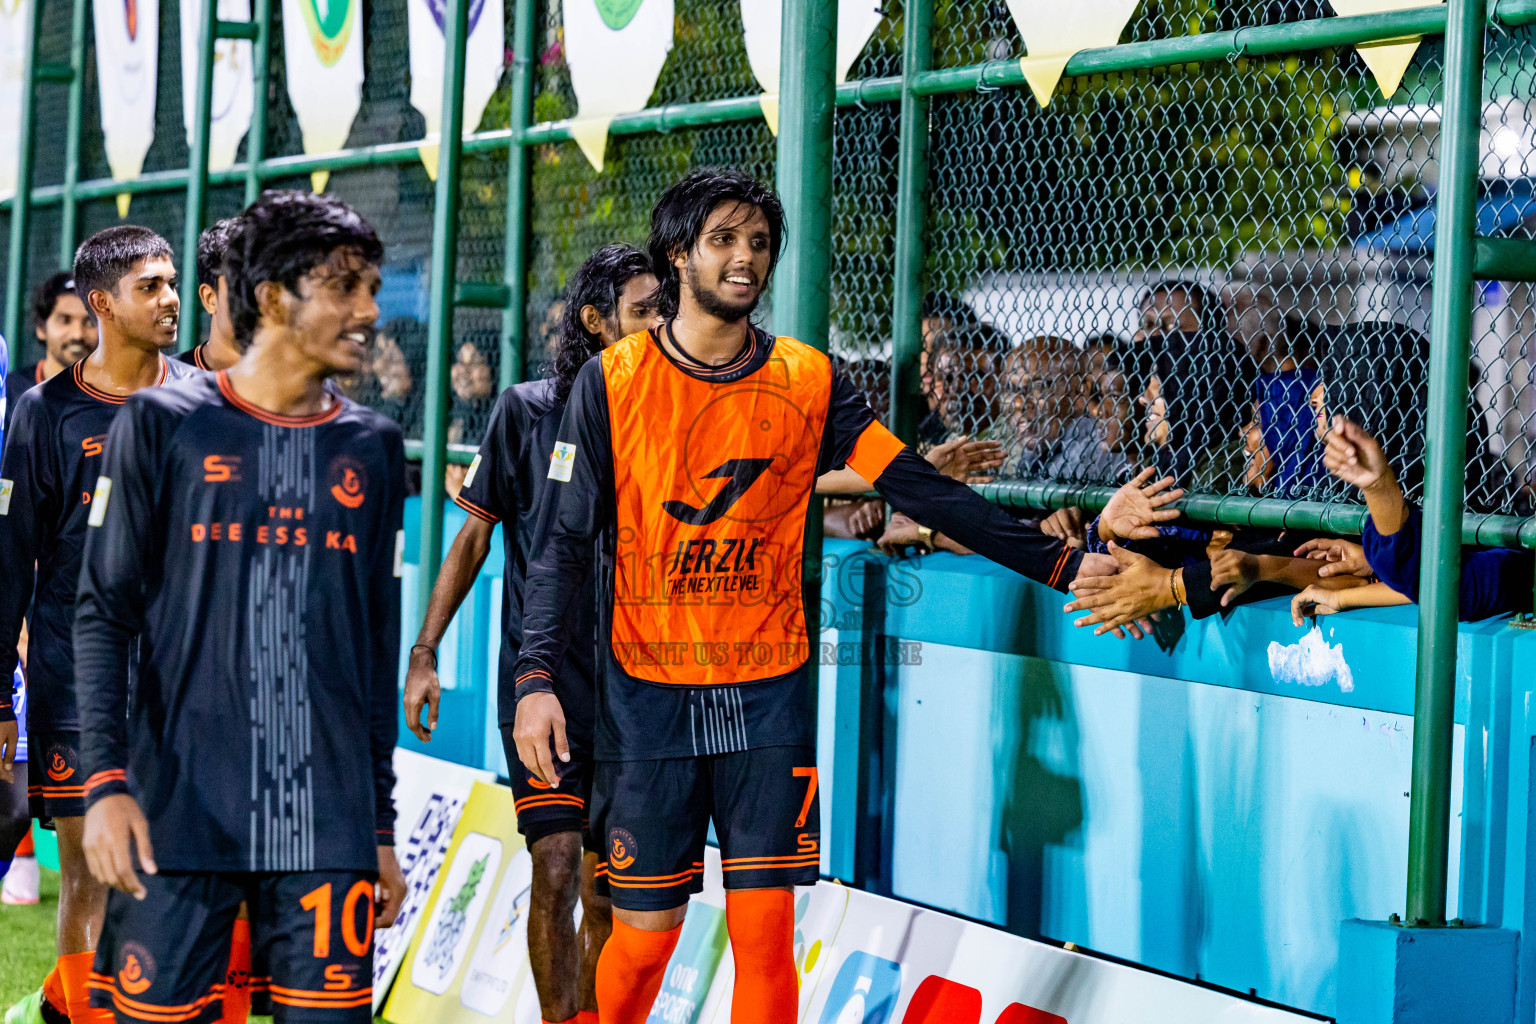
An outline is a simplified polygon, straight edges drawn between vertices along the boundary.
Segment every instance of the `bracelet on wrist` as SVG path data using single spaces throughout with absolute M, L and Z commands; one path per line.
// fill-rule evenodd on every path
M 413 644 L 411 648 L 412 653 L 418 649 L 424 650 L 431 656 L 434 670 L 437 668 L 438 661 L 435 648 L 424 644 Z

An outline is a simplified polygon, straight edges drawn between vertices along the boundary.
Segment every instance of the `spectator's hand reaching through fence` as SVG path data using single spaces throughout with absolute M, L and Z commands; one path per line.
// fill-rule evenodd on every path
M 1345 609 L 1343 596 L 1347 591 L 1326 589 L 1314 585 L 1306 588 L 1294 596 L 1291 603 L 1291 613 L 1293 624 L 1299 627 L 1304 625 L 1307 618 L 1334 614 Z
M 849 515 L 848 524 L 850 530 L 856 538 L 873 540 L 879 537 L 884 525 L 884 503 L 876 500 L 859 503 Z
M 895 512 L 886 524 L 883 532 L 876 542 L 883 552 L 888 555 L 900 554 L 907 546 L 924 545 L 920 525 L 903 513 Z
M 972 441 L 963 436 L 938 444 L 924 456 L 929 463 L 942 474 L 962 482 L 973 483 L 991 482 L 992 477 L 980 475 L 1002 466 L 1006 456 L 1001 443 L 993 440 L 982 440 Z
M 1250 554 L 1223 546 L 1218 549 L 1210 550 L 1209 556 L 1212 569 L 1210 585 L 1212 592 L 1226 588 L 1221 599 L 1221 607 L 1229 607 L 1233 600 L 1252 587 L 1260 579 L 1260 566 L 1258 558 Z
M 1137 539 L 1154 539 L 1159 536 L 1156 524 L 1172 521 L 1180 516 L 1180 511 L 1166 507 L 1180 498 L 1186 493 L 1181 489 L 1168 490 L 1173 486 L 1174 478 L 1170 476 L 1153 482 L 1154 468 L 1148 467 L 1116 491 L 1100 514 L 1098 528 L 1100 539 L 1107 542 Z
M 1040 530 L 1047 535 L 1060 539 L 1070 547 L 1081 548 L 1086 547 L 1086 528 L 1083 511 L 1075 507 L 1066 507 L 1053 512 L 1040 523 Z
M 1333 426 L 1327 435 L 1324 456 L 1324 466 L 1338 478 L 1363 490 L 1369 490 L 1387 480 L 1394 480 L 1391 468 L 1378 442 L 1361 427 L 1342 415 L 1333 417 Z
M 1109 633 L 1122 638 L 1126 629 L 1138 640 L 1151 631 L 1149 614 L 1177 603 L 1173 595 L 1171 573 L 1146 556 L 1128 550 L 1110 541 L 1110 555 L 1085 554 L 1077 578 L 1068 586 L 1075 599 L 1063 607 L 1066 612 L 1087 611 L 1091 613 L 1073 622 L 1076 627 L 1095 625 L 1094 635 Z
M 1329 577 L 1347 575 L 1366 577 L 1374 575 L 1365 557 L 1363 547 L 1358 543 L 1340 538 L 1314 538 L 1301 545 L 1294 552 L 1295 557 L 1324 561 L 1324 565 L 1318 568 L 1319 577 Z

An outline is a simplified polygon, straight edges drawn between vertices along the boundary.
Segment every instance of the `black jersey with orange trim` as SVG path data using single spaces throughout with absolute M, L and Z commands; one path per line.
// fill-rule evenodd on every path
M 181 362 L 192 365 L 198 369 L 211 372 L 212 368 L 206 361 L 205 352 L 208 342 L 203 342 L 185 351 L 178 353 L 175 358 Z
M 148 818 L 156 859 L 164 869 L 187 871 L 376 870 L 376 846 L 393 844 L 392 756 L 397 730 L 404 455 L 400 427 L 364 406 L 336 397 L 324 412 L 306 418 L 278 417 L 244 403 L 222 373 L 132 397 L 111 429 L 87 541 L 75 628 L 87 804 L 116 792 L 135 792 Z M 137 633 L 136 686 L 130 702 L 125 671 Z
M 0 679 L 10 680 L 17 658 L 17 639 L 31 606 L 28 670 L 30 728 L 39 732 L 78 730 L 71 635 L 86 529 L 108 430 L 126 398 L 95 390 L 82 378 L 83 361 L 28 390 L 17 404 L 0 461 L 0 624 Z M 157 386 L 199 374 L 192 368 L 163 357 Z
M 539 508 L 549 481 L 550 458 L 556 443 L 565 405 L 557 403 L 553 381 L 547 379 L 517 384 L 505 390 L 496 402 L 484 438 L 455 501 L 470 514 L 490 523 L 503 523 L 504 560 L 501 651 L 499 665 L 498 704 L 499 725 L 511 726 L 515 719 L 515 668 L 522 641 L 523 605 L 528 559 L 544 545 L 537 532 Z M 590 586 L 571 609 L 570 646 L 554 685 L 567 717 L 568 736 L 576 753 L 590 752 L 595 676 L 596 610 L 595 593 Z
M 846 464 L 867 478 L 898 510 L 1025 575 L 1062 589 L 1075 574 L 1082 555 L 1007 516 L 962 484 L 939 474 L 880 425 L 866 400 L 823 354 L 791 338 L 773 338 L 753 329 L 742 354 L 721 369 L 677 362 L 651 333 L 633 335 L 587 363 L 578 375 L 559 433 L 539 529 L 546 542 L 529 568 L 516 696 L 548 689 L 571 641 L 565 611 L 589 568 L 592 538 L 603 535 L 600 575 L 600 652 L 596 753 L 599 761 L 670 758 L 812 742 L 806 683 L 809 661 L 801 584 L 804 525 L 816 477 Z
M 16 406 L 23 394 L 43 381 L 44 361 L 40 360 L 34 364 L 17 368 L 8 372 L 4 380 L 4 392 L 5 404 L 2 430 L 8 428 Z

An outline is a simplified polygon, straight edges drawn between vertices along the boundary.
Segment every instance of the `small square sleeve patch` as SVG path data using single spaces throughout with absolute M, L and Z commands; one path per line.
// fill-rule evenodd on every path
M 100 527 L 104 521 L 112 486 L 112 480 L 103 474 L 98 479 L 91 504 L 91 510 L 88 517 L 88 527 Z
M 465 489 L 472 485 L 481 464 L 482 458 L 481 454 L 477 453 L 470 464 L 462 484 Z
M 393 566 L 393 574 L 397 579 L 403 575 L 404 553 L 405 535 L 403 530 L 397 530 L 395 540 Z
M 8 515 L 10 502 L 13 490 L 13 481 L 8 479 L 0 478 L 0 515 Z
M 568 482 L 572 479 L 572 475 L 577 446 L 566 442 L 557 442 L 551 455 L 551 461 L 548 479 L 564 482 Z

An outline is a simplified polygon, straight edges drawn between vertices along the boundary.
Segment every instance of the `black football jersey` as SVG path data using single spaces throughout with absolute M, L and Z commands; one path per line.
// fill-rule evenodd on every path
M 336 397 L 325 412 L 302 418 L 273 415 L 243 402 L 222 373 L 132 397 L 113 426 L 92 510 L 75 629 L 87 804 L 119 791 L 135 793 L 149 821 L 157 862 L 166 870 L 242 871 L 375 870 L 378 845 L 393 844 L 392 756 L 397 734 L 404 451 L 399 426 L 364 406 Z M 132 697 L 125 684 L 131 655 L 137 670 Z

